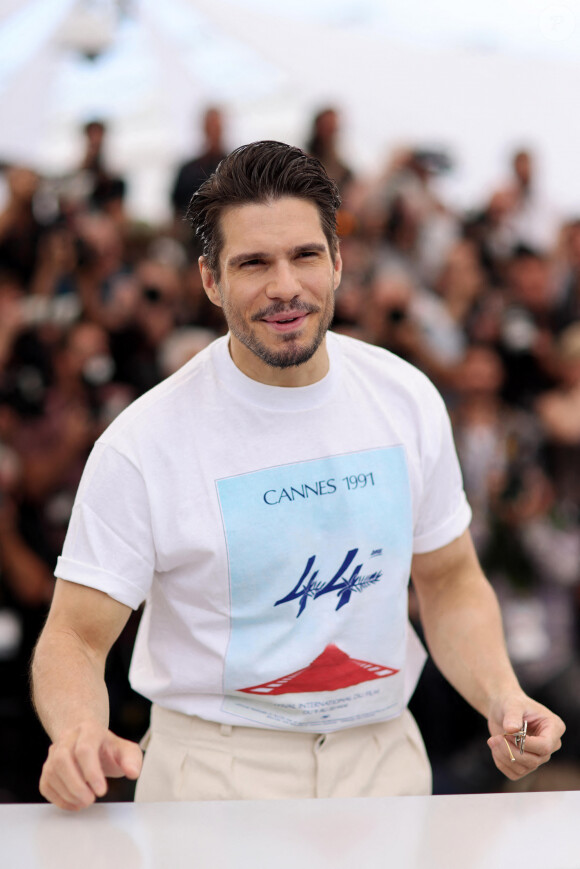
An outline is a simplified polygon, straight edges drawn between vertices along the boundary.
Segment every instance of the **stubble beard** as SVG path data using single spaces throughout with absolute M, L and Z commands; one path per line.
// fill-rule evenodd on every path
M 286 333 L 278 336 L 283 346 L 274 348 L 263 343 L 258 337 L 252 327 L 245 323 L 236 311 L 222 297 L 222 308 L 229 330 L 239 341 L 257 357 L 266 364 L 277 369 L 284 369 L 304 364 L 312 358 L 322 343 L 334 317 L 334 293 L 330 293 L 328 305 L 324 309 L 304 303 L 294 303 L 289 306 L 281 302 L 275 303 L 260 311 L 251 318 L 256 323 L 265 317 L 283 313 L 291 308 L 292 312 L 301 312 L 312 314 L 322 313 L 316 333 L 308 344 L 301 344 L 299 331 Z

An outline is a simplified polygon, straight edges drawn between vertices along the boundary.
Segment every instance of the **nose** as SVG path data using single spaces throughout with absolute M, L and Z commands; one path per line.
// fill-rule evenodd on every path
M 298 277 L 291 263 L 284 261 L 278 263 L 272 268 L 266 288 L 266 294 L 268 298 L 289 301 L 299 295 L 301 287 Z

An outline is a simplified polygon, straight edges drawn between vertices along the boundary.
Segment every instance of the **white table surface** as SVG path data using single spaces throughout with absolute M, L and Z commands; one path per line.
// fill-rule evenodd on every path
M 46 804 L 0 805 L 0 866 L 4 869 L 204 869 L 261 869 L 268 866 L 277 869 L 373 869 L 378 866 L 393 869 L 580 869 L 580 791 L 546 793 L 469 795 L 372 799 L 128 804 L 103 802 L 77 814 L 68 814 Z

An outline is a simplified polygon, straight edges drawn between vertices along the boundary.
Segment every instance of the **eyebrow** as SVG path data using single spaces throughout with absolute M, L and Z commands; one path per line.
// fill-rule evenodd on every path
M 225 265 L 229 268 L 237 266 L 248 260 L 261 259 L 267 259 L 271 255 L 262 251 L 256 251 L 237 254 L 230 258 Z M 304 244 L 291 248 L 289 252 L 290 256 L 295 256 L 303 252 L 311 251 L 323 253 L 327 252 L 327 246 L 321 243 L 318 242 L 310 244 Z

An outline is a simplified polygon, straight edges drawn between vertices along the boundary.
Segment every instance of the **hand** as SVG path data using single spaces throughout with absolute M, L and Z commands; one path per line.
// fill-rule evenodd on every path
M 105 795 L 107 791 L 106 777 L 126 777 L 135 780 L 140 774 L 142 763 L 142 752 L 137 744 L 119 737 L 98 723 L 86 722 L 67 732 L 50 747 L 48 757 L 43 767 L 39 788 L 42 796 L 59 807 L 71 811 L 76 811 L 92 804 L 97 798 Z
M 493 705 L 488 721 L 489 730 L 492 735 L 488 742 L 496 767 L 511 780 L 518 780 L 536 769 L 551 758 L 552 753 L 561 747 L 561 738 L 565 730 L 565 725 L 561 719 L 545 707 L 529 698 L 523 694 L 513 694 L 499 700 Z M 523 755 L 515 744 L 515 735 L 522 727 L 524 719 L 527 721 L 527 732 Z M 515 760 L 511 760 L 510 750 Z

